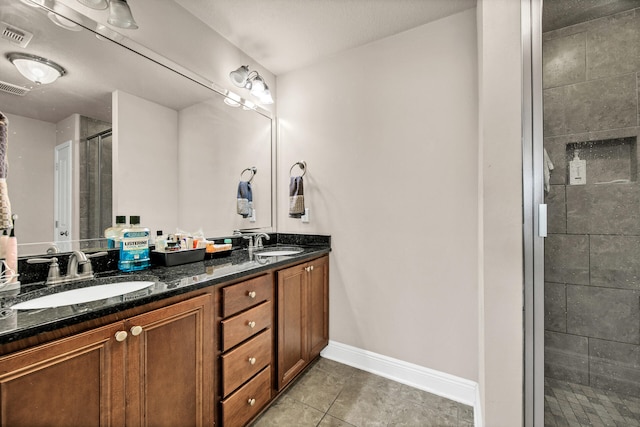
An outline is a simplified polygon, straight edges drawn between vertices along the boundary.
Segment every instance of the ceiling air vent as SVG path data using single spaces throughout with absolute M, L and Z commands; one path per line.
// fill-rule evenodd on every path
M 6 40 L 23 48 L 27 46 L 33 36 L 33 34 L 26 31 L 10 25 L 4 22 L 0 22 L 1 38 Z
M 0 91 L 9 93 L 14 95 L 23 96 L 27 94 L 30 90 L 31 89 L 27 88 L 2 81 L 0 81 Z

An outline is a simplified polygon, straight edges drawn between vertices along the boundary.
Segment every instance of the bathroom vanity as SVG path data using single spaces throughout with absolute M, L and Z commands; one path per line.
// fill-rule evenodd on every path
M 153 425 L 242 426 L 254 419 L 319 353 L 328 342 L 328 246 L 314 246 L 296 255 L 250 260 L 245 249 L 235 250 L 229 259 L 216 259 L 178 267 L 158 267 L 144 273 L 144 279 L 155 273 L 159 279 L 148 290 L 76 307 L 18 311 L 14 322 L 0 325 L 0 409 L 2 426 Z

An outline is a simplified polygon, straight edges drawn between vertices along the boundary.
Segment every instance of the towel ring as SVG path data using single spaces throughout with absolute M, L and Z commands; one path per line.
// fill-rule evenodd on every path
M 240 178 L 242 179 L 244 173 L 248 171 L 251 172 L 251 175 L 248 181 L 250 184 L 253 179 L 256 173 L 257 173 L 257 169 L 254 165 L 254 167 L 250 167 L 245 169 L 241 172 Z
M 295 166 L 299 166 L 299 167 L 303 172 L 301 176 L 302 178 L 306 173 L 307 169 L 307 165 L 305 161 L 298 161 L 291 166 L 290 171 L 290 177 L 292 171 Z

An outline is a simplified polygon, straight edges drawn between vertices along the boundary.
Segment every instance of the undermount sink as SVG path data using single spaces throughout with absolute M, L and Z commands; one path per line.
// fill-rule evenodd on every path
M 301 253 L 304 249 L 299 247 L 284 246 L 280 246 L 282 247 L 265 248 L 262 250 L 255 253 L 256 255 L 261 256 L 271 257 L 278 256 L 289 256 Z
M 28 300 L 11 306 L 15 310 L 28 310 L 52 308 L 90 302 L 114 297 L 141 290 L 151 286 L 156 282 L 144 281 L 129 281 L 123 282 L 99 285 L 92 286 L 65 291 Z

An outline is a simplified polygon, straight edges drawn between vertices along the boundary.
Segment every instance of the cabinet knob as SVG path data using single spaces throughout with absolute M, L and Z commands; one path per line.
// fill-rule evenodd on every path
M 133 326 L 130 330 L 130 331 L 133 336 L 137 336 L 141 334 L 143 330 L 144 329 L 140 326 Z
M 122 342 L 126 339 L 128 335 L 126 331 L 118 331 L 115 335 L 115 337 L 116 341 L 121 342 Z
M 314 266 L 312 265 L 309 267 L 311 272 L 312 271 L 314 270 Z
M 254 291 L 249 291 L 247 294 L 250 298 L 254 299 L 256 296 L 256 292 Z
M 256 362 L 256 358 L 254 357 L 249 357 L 248 361 L 251 365 L 255 365 Z
M 249 398 L 247 402 L 250 406 L 254 406 L 256 402 L 255 398 Z
M 254 328 L 256 326 L 256 322 L 254 321 L 249 321 L 247 324 L 250 328 Z
M 305 271 L 308 272 L 310 272 L 310 267 L 308 266 L 309 267 L 305 267 Z

